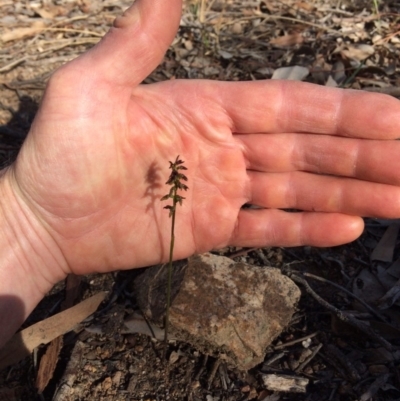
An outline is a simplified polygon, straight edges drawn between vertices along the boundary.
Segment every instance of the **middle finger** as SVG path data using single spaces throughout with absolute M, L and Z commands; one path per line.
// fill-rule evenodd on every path
M 250 134 L 234 136 L 241 144 L 249 170 L 269 172 L 281 172 L 304 171 L 314 173 L 340 176 L 392 185 L 400 185 L 400 141 L 390 140 L 391 141 L 359 139 L 309 134 Z

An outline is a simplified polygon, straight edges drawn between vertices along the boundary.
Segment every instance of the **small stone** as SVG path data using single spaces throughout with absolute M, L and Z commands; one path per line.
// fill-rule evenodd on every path
M 141 345 L 138 345 L 134 347 L 135 352 L 140 353 L 142 353 L 144 349 L 145 348 Z
M 169 361 L 169 362 L 171 365 L 177 362 L 180 356 L 178 352 L 174 351 L 170 354 Z
M 232 29 L 232 33 L 237 34 L 241 34 L 243 32 L 243 28 L 241 23 L 239 22 L 237 22 L 233 24 Z
M 102 383 L 102 389 L 105 391 L 109 390 L 112 386 L 112 379 L 110 377 L 106 377 Z
M 184 43 L 185 49 L 189 51 L 191 51 L 193 49 L 193 45 L 192 41 L 188 40 L 185 40 Z
M 117 388 L 120 384 L 122 376 L 122 372 L 121 371 L 117 371 L 114 375 L 112 379 L 112 382 Z
M 241 390 L 242 393 L 250 392 L 251 389 L 249 385 L 246 385 L 242 387 Z

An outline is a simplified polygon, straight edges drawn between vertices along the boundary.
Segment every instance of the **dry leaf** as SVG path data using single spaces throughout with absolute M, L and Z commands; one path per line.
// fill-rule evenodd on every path
M 379 304 L 378 306 L 380 310 L 388 309 L 400 299 L 400 280 L 398 280 L 394 286 L 379 300 Z
M 296 80 L 301 81 L 308 76 L 309 72 L 309 69 L 305 67 L 299 66 L 292 66 L 290 67 L 284 67 L 276 69 L 273 74 L 271 79 L 290 80 Z
M 369 268 L 364 268 L 358 275 L 353 282 L 353 288 L 352 292 L 356 296 L 364 301 L 369 304 L 373 304 L 379 300 L 385 293 L 386 291 L 375 275 L 370 272 Z
M 364 44 L 360 44 L 358 45 L 354 45 L 348 46 L 340 52 L 343 57 L 359 61 L 362 61 L 374 54 L 375 50 L 373 46 Z
M 394 250 L 397 240 L 400 225 L 396 224 L 391 224 L 387 229 L 378 244 L 373 251 L 371 255 L 371 260 L 377 260 L 387 262 L 392 262 Z
M 328 78 L 328 79 L 325 84 L 325 86 L 330 87 L 338 87 L 338 84 L 330 74 Z
M 339 86 L 344 83 L 347 79 L 345 66 L 344 66 L 343 62 L 339 60 L 332 66 L 332 73 L 331 71 L 332 78 L 337 84 Z
M 220 56 L 224 59 L 229 59 L 233 58 L 234 55 L 231 53 L 227 51 L 223 50 L 219 50 L 218 52 Z
M 296 44 L 300 44 L 303 43 L 304 39 L 302 33 L 296 33 L 292 34 L 288 34 L 274 38 L 268 42 L 271 43 L 269 44 L 276 46 L 285 47 L 292 46 Z
M 164 330 L 161 329 L 145 321 L 142 315 L 136 313 L 126 318 L 124 322 L 125 328 L 120 331 L 125 334 L 128 333 L 139 333 L 147 335 L 153 337 L 153 336 L 159 340 L 162 340 L 164 337 Z
M 30 354 L 39 345 L 48 343 L 57 337 L 73 329 L 75 325 L 81 322 L 93 313 L 94 313 L 107 294 L 106 292 L 101 292 L 72 307 L 51 317 L 37 323 L 15 334 L 0 351 L 0 369 L 16 363 Z
M 301 9 L 305 10 L 309 12 L 314 11 L 315 8 L 316 7 L 308 2 L 303 1 L 299 1 L 295 3 L 295 6 Z
M 45 353 L 40 360 L 39 368 L 36 379 L 36 386 L 39 393 L 42 393 L 53 376 L 58 361 L 58 357 L 63 345 L 63 337 L 60 336 L 50 342 Z M 65 298 L 61 305 L 61 312 L 73 306 L 74 302 L 78 295 L 80 287 L 81 276 L 69 274 L 66 279 L 66 293 Z

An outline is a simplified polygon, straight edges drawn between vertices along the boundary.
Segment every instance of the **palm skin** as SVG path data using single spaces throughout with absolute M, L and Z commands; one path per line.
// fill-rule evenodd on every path
M 329 89 L 298 83 L 276 82 L 228 83 L 205 81 L 172 81 L 150 85 L 137 85 L 158 63 L 175 33 L 180 13 L 180 0 L 138 0 L 100 44 L 89 52 L 56 72 L 50 81 L 37 116 L 17 161 L 6 173 L 16 195 L 51 239 L 44 248 L 53 248 L 62 255 L 61 271 L 79 274 L 151 265 L 167 260 L 170 236 L 170 219 L 160 198 L 170 190 L 165 184 L 169 174 L 168 165 L 179 155 L 186 163 L 189 190 L 182 195 L 186 198 L 177 212 L 175 258 L 183 258 L 195 253 L 229 245 L 256 246 L 335 245 L 351 241 L 363 231 L 362 216 L 398 217 L 400 212 L 399 142 L 381 140 L 395 138 L 400 131 L 400 106 L 396 100 L 383 96 Z M 247 202 L 263 207 L 256 210 L 240 209 Z M 285 213 L 282 208 L 303 209 L 303 213 Z M 166 23 L 162 17 L 167 11 L 170 18 Z

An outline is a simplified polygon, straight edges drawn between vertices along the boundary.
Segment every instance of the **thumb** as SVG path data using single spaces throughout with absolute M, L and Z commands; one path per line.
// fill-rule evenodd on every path
M 113 26 L 100 42 L 85 55 L 86 61 L 93 66 L 103 79 L 114 85 L 135 86 L 150 74 L 159 64 L 172 41 L 179 27 L 182 5 L 182 0 L 136 0 L 132 6 L 126 10 L 124 14 L 115 20 Z

